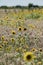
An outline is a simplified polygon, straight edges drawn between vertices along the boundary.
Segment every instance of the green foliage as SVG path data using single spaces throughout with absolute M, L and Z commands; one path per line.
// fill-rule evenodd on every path
M 1 6 L 0 8 L 5 9 L 9 8 L 6 6 Z

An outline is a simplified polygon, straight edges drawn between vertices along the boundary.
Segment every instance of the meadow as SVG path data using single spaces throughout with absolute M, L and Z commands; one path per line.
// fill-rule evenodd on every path
M 43 65 L 43 8 L 39 8 L 41 9 L 37 8 L 35 9 L 30 10 L 26 9 L 22 10 L 23 9 L 0 9 L 0 65 Z

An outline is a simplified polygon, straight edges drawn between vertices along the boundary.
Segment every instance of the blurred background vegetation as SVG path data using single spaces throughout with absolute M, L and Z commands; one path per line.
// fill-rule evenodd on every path
M 0 10 L 1 8 L 4 9 L 10 9 L 15 8 L 26 9 L 30 9 L 39 8 L 43 8 L 43 6 L 34 5 L 33 3 L 29 3 L 28 6 L 23 6 L 19 5 L 13 6 L 0 6 Z

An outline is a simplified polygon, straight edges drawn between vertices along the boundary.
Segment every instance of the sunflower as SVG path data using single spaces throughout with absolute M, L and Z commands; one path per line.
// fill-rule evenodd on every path
M 21 27 L 19 27 L 18 30 L 21 31 Z
M 12 46 L 8 45 L 10 46 L 6 47 L 6 52 L 10 52 L 12 48 Z
M 36 28 L 35 25 L 31 24 L 27 25 L 31 28 L 34 28 L 32 29 Z
M 16 40 L 13 38 L 11 38 L 11 41 L 14 42 Z
M 42 65 L 42 62 L 40 61 L 36 64 L 38 65 Z
M 33 53 L 34 52 L 38 50 L 36 48 L 32 48 Z
M 42 52 L 42 48 L 40 48 L 39 51 Z
M 29 61 L 31 61 L 34 57 L 33 53 L 31 52 L 26 52 L 24 55 L 24 60 Z
M 2 49 L 2 45 L 0 45 L 0 52 Z
M 16 32 L 14 31 L 12 31 L 12 34 L 16 34 Z
M 3 36 L 2 35 L 1 40 L 4 40 L 5 37 Z
M 3 41 L 3 45 L 7 45 L 9 43 L 7 41 Z
M 25 31 L 28 29 L 24 28 L 24 32 Z
M 2 45 L 0 45 L 0 48 L 2 48 Z

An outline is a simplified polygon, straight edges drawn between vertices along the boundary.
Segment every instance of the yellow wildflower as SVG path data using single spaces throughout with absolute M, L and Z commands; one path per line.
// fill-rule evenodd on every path
M 33 53 L 31 52 L 26 52 L 24 55 L 24 60 L 28 61 L 28 62 L 32 60 L 34 57 Z

